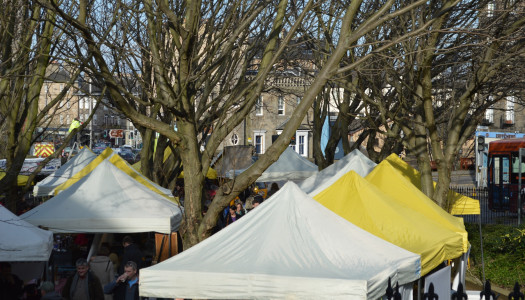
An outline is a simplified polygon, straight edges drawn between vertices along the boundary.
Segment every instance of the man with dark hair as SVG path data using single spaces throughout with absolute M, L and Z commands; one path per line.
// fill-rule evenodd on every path
M 89 265 L 86 259 L 80 257 L 76 262 L 76 268 L 77 272 L 73 276 L 69 277 L 62 291 L 62 295 L 65 299 L 78 300 L 99 300 L 104 299 L 103 291 L 102 286 L 99 279 L 89 270 Z
M 116 279 L 109 283 L 104 287 L 104 294 L 114 294 L 114 300 L 139 300 L 138 273 L 137 264 L 132 261 L 128 261 L 124 266 L 124 273 Z
M 122 243 L 124 248 L 124 252 L 121 260 L 124 264 L 124 262 L 132 261 L 136 263 L 138 267 L 138 270 L 143 267 L 143 256 L 144 256 L 139 247 L 134 242 L 132 237 L 128 235 L 123 238 Z M 123 274 L 124 270 L 124 268 L 122 264 L 119 266 L 118 275 Z
M 261 195 L 256 195 L 253 200 L 252 203 L 252 205 L 253 209 L 254 209 L 263 202 L 264 199 L 263 198 Z

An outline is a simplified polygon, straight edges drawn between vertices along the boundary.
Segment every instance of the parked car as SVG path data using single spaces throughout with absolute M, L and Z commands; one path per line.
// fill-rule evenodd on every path
M 130 152 L 132 152 L 132 148 L 133 150 L 132 146 L 128 145 L 123 145 L 119 148 L 121 148 L 121 151 Z

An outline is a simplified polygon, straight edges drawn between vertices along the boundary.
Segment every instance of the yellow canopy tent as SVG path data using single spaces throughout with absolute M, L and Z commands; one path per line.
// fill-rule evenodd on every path
M 29 176 L 23 175 L 18 175 L 17 178 L 17 186 L 25 186 L 29 178 Z M 0 179 L 2 179 L 6 174 L 6 172 L 1 171 L 0 174 Z
M 468 239 L 468 235 L 463 222 L 463 218 L 453 216 L 444 210 L 422 192 L 407 179 L 400 174 L 386 159 L 375 167 L 365 178 L 368 181 L 380 189 L 398 203 L 411 208 L 417 211 L 428 218 L 443 226 L 460 234 L 463 238 L 463 252 L 467 253 L 469 244 Z
M 217 171 L 215 169 L 211 168 L 209 168 L 207 174 L 206 173 L 206 178 L 211 179 L 217 179 Z M 178 177 L 179 178 L 184 178 L 184 171 L 181 171 L 181 172 Z
M 60 191 L 64 190 L 72 185 L 80 179 L 88 174 L 102 162 L 102 161 L 107 160 L 133 178 L 153 191 L 173 202 L 178 203 L 176 199 L 172 196 L 170 191 L 159 186 L 154 183 L 131 167 L 128 163 L 117 154 L 112 151 L 111 148 L 106 148 L 104 151 L 80 171 L 67 180 L 67 181 L 56 187 L 54 192 L 56 196 Z
M 453 191 L 449 191 L 448 196 L 449 201 L 453 203 L 451 209 L 450 214 L 455 215 L 480 215 L 480 205 L 478 200 L 462 195 Z M 400 158 L 397 154 L 392 154 L 385 159 L 406 178 L 414 185 L 421 190 L 421 174 L 407 163 Z
M 208 170 L 206 177 L 209 179 L 217 179 L 217 171 L 214 169 L 210 167 Z M 171 153 L 172 153 L 170 148 L 167 148 L 164 153 L 164 156 L 163 161 L 166 161 Z M 132 165 L 133 168 L 139 172 L 141 171 L 141 161 L 138 162 Z M 184 173 L 182 170 L 178 177 L 179 178 L 184 178 Z
M 421 275 L 425 275 L 445 260 L 457 258 L 463 254 L 463 236 L 414 210 L 397 202 L 353 171 L 343 176 L 332 185 L 315 196 L 314 199 L 340 216 L 363 229 L 383 239 L 409 251 L 421 255 L 422 270 Z

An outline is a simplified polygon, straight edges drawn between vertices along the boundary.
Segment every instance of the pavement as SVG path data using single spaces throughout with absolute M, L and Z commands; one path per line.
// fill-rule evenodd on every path
M 468 273 L 468 270 L 465 279 L 466 290 L 471 291 L 477 291 L 481 292 L 483 290 L 483 286 L 480 280 L 474 276 Z M 497 286 L 491 285 L 491 290 L 496 294 L 496 298 L 499 299 L 508 299 L 508 295 L 512 292 L 511 291 Z
M 475 170 L 458 170 L 456 171 L 452 171 L 451 178 L 451 184 L 455 185 L 466 186 L 476 186 L 475 177 L 476 179 Z M 433 179 L 435 182 L 438 178 L 438 174 L 437 171 L 432 173 Z

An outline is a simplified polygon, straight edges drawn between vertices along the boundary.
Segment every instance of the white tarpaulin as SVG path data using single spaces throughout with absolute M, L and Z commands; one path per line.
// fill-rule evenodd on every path
M 358 150 L 354 150 L 341 159 L 335 162 L 331 165 L 312 176 L 301 182 L 298 185 L 304 192 L 312 196 L 316 195 L 330 186 L 338 180 L 342 176 L 351 171 L 354 171 L 361 176 L 364 177 L 373 170 L 376 164 Z
M 33 225 L 42 226 L 54 232 L 116 233 L 127 233 L 155 231 L 161 233 L 168 233 L 178 230 L 182 216 L 182 208 L 137 181 L 105 159 L 91 172 L 57 195 L 44 203 L 25 213 L 22 217 Z
M 318 167 L 307 159 L 301 156 L 288 146 L 285 151 L 280 155 L 279 159 L 267 168 L 256 181 L 259 182 L 296 181 L 304 180 L 318 172 Z M 233 170 L 227 171 L 227 177 L 233 178 Z M 235 170 L 235 176 L 237 176 L 246 169 Z
M 50 257 L 53 246 L 53 236 L 51 232 L 40 229 L 16 216 L 0 204 L 0 261 L 47 261 Z
M 404 284 L 418 279 L 420 272 L 420 257 L 370 234 L 333 213 L 305 194 L 293 182 L 288 182 L 281 190 L 246 215 L 219 232 L 193 247 L 161 263 L 141 270 L 139 291 L 142 296 L 169 298 L 226 299 L 376 299 L 385 293 L 389 276 L 393 283 Z
M 171 199 L 174 201 L 173 195 L 170 190 L 162 187 L 153 182 L 132 167 L 122 158 L 110 148 L 106 148 L 99 156 L 94 159 L 80 171 L 76 173 L 63 183 L 55 188 L 54 193 L 56 195 L 61 191 L 69 187 L 80 179 L 88 174 L 98 166 L 103 161 L 108 161 L 133 178 L 142 184 L 148 187 L 152 190 Z
M 89 148 L 85 147 L 77 155 L 72 158 L 60 168 L 35 185 L 33 192 L 34 196 L 52 196 L 55 188 L 64 182 L 77 173 L 90 163 L 96 156 Z

